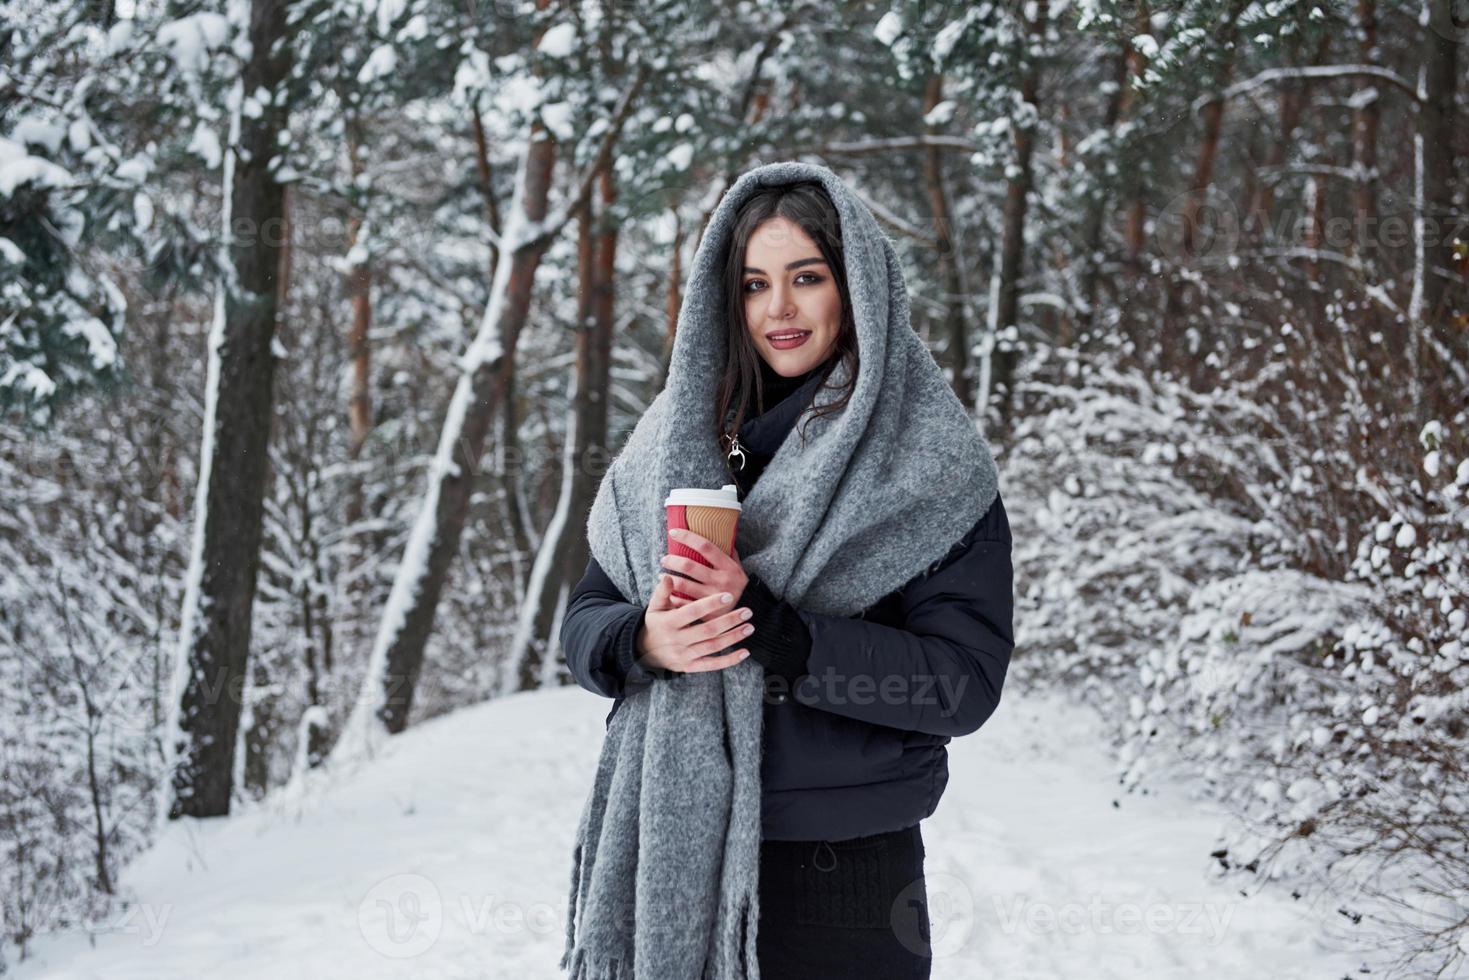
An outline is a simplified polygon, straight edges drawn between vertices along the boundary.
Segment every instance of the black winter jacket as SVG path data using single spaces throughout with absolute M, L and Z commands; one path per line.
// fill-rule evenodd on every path
M 906 828 L 933 814 L 948 781 L 946 743 L 980 728 L 996 709 L 1013 647 L 1013 582 L 1010 529 L 999 496 L 986 513 L 941 559 L 900 588 L 852 618 L 804 611 L 774 597 L 754 575 L 738 603 L 754 610 L 755 634 L 742 644 L 766 670 L 762 772 L 762 837 L 783 840 L 844 839 Z M 627 600 L 593 558 L 570 598 L 561 629 L 561 645 L 571 673 L 585 689 L 615 699 L 608 725 L 622 701 L 666 677 L 666 672 L 637 663 L 636 640 L 645 608 Z M 814 373 L 791 395 L 739 428 L 747 465 L 734 473 L 742 500 L 816 390 Z

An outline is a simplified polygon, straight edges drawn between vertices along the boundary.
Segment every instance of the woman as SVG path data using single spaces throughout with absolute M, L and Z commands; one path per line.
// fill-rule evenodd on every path
M 860 200 L 825 167 L 785 161 L 743 175 L 722 200 L 701 243 L 680 318 L 669 380 L 604 478 L 587 528 L 592 557 L 564 615 L 560 641 L 580 685 L 615 700 L 595 784 L 579 828 L 564 966 L 578 976 L 929 977 L 930 954 L 920 821 L 934 812 L 947 780 L 946 743 L 983 725 L 997 705 L 1013 644 L 1010 536 L 991 455 L 909 323 L 906 290 L 892 247 Z M 661 506 L 668 489 L 735 483 L 743 507 L 733 556 L 689 531 L 679 538 L 704 561 L 668 556 Z

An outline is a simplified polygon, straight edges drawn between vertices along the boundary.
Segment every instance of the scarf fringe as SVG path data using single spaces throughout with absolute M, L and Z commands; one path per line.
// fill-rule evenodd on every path
M 757 958 L 757 913 L 752 896 L 746 895 L 742 900 L 739 914 L 733 917 L 728 930 L 716 936 L 714 953 L 707 961 L 700 980 L 759 980 L 760 973 Z
M 643 731 L 627 728 L 641 719 L 637 709 L 647 710 L 647 703 L 633 700 L 615 718 L 609 738 L 618 742 L 604 742 L 603 757 L 575 839 L 566 910 L 565 945 L 558 964 L 571 980 L 636 980 L 638 951 L 647 962 L 659 963 L 663 936 L 655 929 L 642 936 L 635 922 L 631 934 L 625 925 L 602 920 L 620 917 L 606 903 L 638 900 L 638 890 L 601 883 L 608 895 L 594 894 L 595 863 L 612 855 L 630 865 L 621 879 L 625 887 L 636 875 L 640 850 L 628 853 L 629 840 L 613 838 L 609 851 L 605 819 L 610 808 L 614 765 L 643 763 Z M 708 932 L 699 929 L 704 948 L 701 966 L 686 979 L 701 977 L 707 980 L 759 980 L 755 934 L 758 917 L 758 797 L 748 795 L 751 787 L 758 789 L 758 753 L 740 752 L 733 764 L 744 764 L 748 770 L 731 785 L 731 811 L 744 819 L 723 843 L 727 853 L 722 872 L 710 867 L 711 886 L 723 894 L 711 897 L 718 911 Z M 693 953 L 694 934 L 672 937 L 672 946 L 684 956 Z M 760 685 L 754 684 L 753 718 L 758 725 Z M 640 830 L 635 815 L 627 834 Z M 694 968 L 698 961 L 688 955 L 688 966 Z M 642 951 L 641 941 L 654 947 Z M 628 796 L 625 785 L 618 799 Z
M 760 974 L 757 951 L 758 914 L 751 899 L 747 897 L 741 918 L 742 925 L 743 951 L 747 980 L 759 980 Z
M 575 921 L 579 897 L 583 850 L 584 844 L 579 840 L 575 846 L 568 907 L 565 945 L 560 965 L 565 970 L 571 960 L 575 942 Z
M 752 899 L 747 896 L 743 901 L 732 931 L 737 932 L 737 936 L 720 935 L 717 939 L 715 953 L 706 960 L 701 980 L 759 980 L 760 974 L 757 956 L 757 914 Z M 559 964 L 569 980 L 635 980 L 633 964 L 621 959 L 596 960 L 584 946 L 578 948 L 569 940 Z M 580 867 L 580 848 L 578 848 L 576 865 Z
M 568 953 L 562 958 L 561 967 L 569 971 L 568 976 L 569 980 L 635 980 L 632 964 L 621 959 L 595 960 L 586 948 L 581 948 L 572 953 Z

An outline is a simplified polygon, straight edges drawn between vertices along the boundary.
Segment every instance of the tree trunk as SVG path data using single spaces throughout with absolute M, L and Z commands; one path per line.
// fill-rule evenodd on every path
M 1201 110 L 1202 131 L 1194 172 L 1180 217 L 1179 265 L 1187 265 L 1195 259 L 1199 244 L 1196 232 L 1219 152 L 1225 103 L 1217 94 L 1227 86 L 1232 75 L 1237 47 L 1229 46 L 1215 80 L 1216 97 L 1207 102 Z M 1186 288 L 1181 276 L 1175 271 L 1168 276 L 1161 330 L 1157 339 L 1155 362 L 1165 369 L 1182 370 L 1196 386 L 1200 383 L 1207 365 L 1207 356 L 1194 344 L 1187 344 L 1184 327 L 1185 310 L 1189 307 L 1184 295 Z M 1231 34 L 1247 0 L 1243 0 L 1233 8 L 1227 21 L 1221 28 L 1222 34 Z
M 517 240 L 546 217 L 556 145 L 539 119 L 532 126 L 518 179 L 519 184 L 504 238 L 505 250 L 481 328 L 461 362 L 463 370 L 448 410 L 424 500 L 401 563 L 378 634 L 365 683 L 380 686 L 372 713 L 389 734 L 402 731 L 406 726 L 435 613 L 463 527 L 472 488 L 488 430 L 503 402 L 519 335 L 528 314 L 535 272 L 549 240 L 538 236 L 525 245 Z M 348 728 L 369 725 L 359 706 Z M 343 736 L 355 738 L 358 733 L 348 730 Z
M 323 673 L 330 671 L 333 659 L 334 625 L 327 598 L 326 564 L 321 553 L 321 536 L 316 533 L 316 502 L 304 477 L 301 485 L 291 485 L 291 494 L 301 522 L 300 538 L 297 545 L 310 573 L 301 580 L 300 600 L 305 654 L 306 686 L 306 704 L 324 714 Z M 290 213 L 292 198 L 290 187 L 283 189 L 283 246 L 280 257 L 277 300 L 280 316 L 288 318 L 291 286 L 293 223 Z M 309 742 L 305 753 L 307 764 L 312 767 L 319 765 L 327 747 L 325 726 L 309 726 Z M 269 792 L 268 740 L 262 739 L 259 764 L 253 771 L 254 778 L 250 784 L 259 799 Z M 308 427 L 305 434 L 305 459 L 315 461 L 318 456 L 312 429 Z M 272 701 L 272 720 L 278 724 L 279 720 Z M 267 677 L 259 683 L 262 691 L 269 682 Z M 365 328 L 362 337 L 365 346 Z
M 519 443 L 518 383 L 515 364 L 508 364 L 500 426 L 500 437 L 495 466 L 501 485 L 502 501 L 501 514 L 512 548 L 511 570 L 517 602 L 523 601 L 521 559 L 530 553 L 534 545 L 528 524 L 523 478 L 523 455 Z M 480 192 L 485 202 L 486 219 L 490 228 L 497 237 L 501 234 L 502 220 L 494 191 L 487 136 L 478 98 L 476 99 L 471 116 L 475 145 L 476 170 Z M 488 281 L 494 282 L 501 250 L 492 244 L 488 264 Z
M 1307 280 L 1314 290 L 1311 301 L 1319 301 L 1322 282 L 1322 269 L 1317 253 L 1325 244 L 1326 205 L 1329 188 L 1326 178 L 1322 175 L 1314 173 L 1308 178 L 1306 199 L 1307 203 L 1305 241 L 1308 254 L 1303 266 Z M 1327 167 L 1335 165 L 1327 132 L 1328 123 L 1311 87 L 1308 83 L 1304 89 L 1304 98 L 1311 107 L 1315 121 L 1316 161 Z M 1325 34 L 1320 40 L 1310 62 L 1313 67 L 1324 63 L 1329 54 L 1331 37 Z M 1319 322 L 1319 315 L 1312 322 Z
M 1259 184 L 1258 193 L 1250 201 L 1246 218 L 1246 233 L 1256 240 L 1266 238 L 1275 209 L 1275 183 L 1282 179 L 1279 169 L 1286 161 L 1290 146 L 1294 143 L 1294 135 L 1299 123 L 1302 105 L 1304 83 L 1294 79 L 1283 79 L 1279 86 L 1277 99 L 1278 113 L 1278 130 L 1264 162 L 1265 167 L 1271 171 Z M 1299 47 L 1296 42 L 1288 45 L 1290 63 L 1294 64 Z
M 587 560 L 587 545 L 584 530 L 605 457 L 607 417 L 606 395 L 612 326 L 616 231 L 605 219 L 597 235 L 592 228 L 599 223 L 590 210 L 579 220 L 578 271 L 581 284 L 577 302 L 575 390 L 564 452 L 561 486 L 556 509 L 541 542 L 522 619 L 512 646 L 512 662 L 518 663 L 518 691 L 539 688 L 547 652 L 557 649 L 556 626 L 567 583 L 579 581 Z M 598 175 L 604 218 L 615 199 L 615 187 L 607 169 Z
M 256 114 L 231 113 L 231 143 L 227 153 L 225 229 L 250 228 L 251 234 L 232 235 L 209 343 L 209 374 L 195 528 L 175 678 L 175 723 L 166 735 L 170 757 L 168 818 L 219 816 L 229 812 L 243 686 L 245 682 L 262 526 L 275 363 L 274 346 L 281 253 L 282 187 L 267 169 L 288 115 L 280 95 L 289 67 L 285 0 L 253 0 L 248 30 L 252 53 L 245 64 L 235 94 L 269 92 L 277 95 Z
M 609 429 L 612 342 L 615 331 L 615 264 L 619 233 L 618 225 L 606 221 L 597 237 L 591 326 L 589 335 L 578 332 L 578 417 L 577 426 L 578 440 L 571 506 L 572 523 L 565 553 L 565 580 L 569 585 L 579 581 L 588 561 L 589 548 L 585 529 L 597 488 L 610 460 Z M 609 168 L 600 175 L 603 203 L 609 211 L 616 197 L 614 178 Z M 562 682 L 571 681 L 562 659 Z
M 1144 243 L 1146 223 L 1146 207 L 1143 195 L 1144 190 L 1139 168 L 1134 167 L 1128 182 L 1128 200 L 1126 208 L 1124 265 L 1130 276 L 1141 275 L 1141 255 Z M 1132 78 L 1141 77 L 1146 69 L 1147 57 L 1134 45 L 1128 42 L 1127 49 L 1128 76 Z M 1121 117 L 1125 121 L 1135 115 L 1136 94 L 1129 84 L 1123 86 L 1120 109 Z M 1138 7 L 1134 23 L 1134 34 L 1151 33 L 1149 6 L 1145 0 Z
M 372 427 L 371 384 L 371 368 L 369 334 L 372 321 L 371 290 L 373 275 L 371 260 L 364 251 L 350 269 L 347 290 L 351 303 L 352 317 L 348 340 L 348 352 L 352 367 L 352 384 L 348 410 L 350 433 L 348 447 L 350 458 L 357 459 Z M 347 123 L 348 154 L 354 185 L 362 172 L 360 155 L 362 151 L 360 120 L 353 116 Z M 363 222 L 361 212 L 351 214 L 348 228 L 349 254 L 355 254 Z M 353 523 L 361 519 L 363 511 L 361 487 L 357 486 L 350 499 L 348 522 Z
M 1180 217 L 1179 253 L 1175 258 L 1179 265 L 1190 265 L 1196 257 L 1199 242 L 1196 231 L 1218 153 L 1225 101 L 1217 98 L 1205 105 L 1201 112 L 1202 132 L 1194 173 Z M 1188 368 L 1191 375 L 1198 374 L 1198 364 L 1202 357 L 1196 345 L 1187 343 L 1184 319 L 1187 305 L 1184 295 L 1187 286 L 1176 270 L 1169 274 L 1162 324 L 1155 360 L 1164 369 Z
M 94 702 L 81 666 L 80 658 L 72 656 L 73 669 L 85 709 L 85 722 L 87 777 L 93 824 L 94 864 L 97 886 L 102 893 L 110 895 L 114 894 L 108 851 L 109 836 L 104 812 L 105 804 L 103 788 L 98 774 L 96 741 L 99 721 L 103 713 Z
M 461 374 L 449 404 L 419 513 L 411 530 L 378 631 L 359 696 L 333 754 L 348 757 L 373 750 L 379 733 L 395 734 L 406 727 L 435 614 L 463 529 L 476 473 L 488 433 L 504 400 L 521 331 L 526 321 L 540 257 L 572 216 L 587 205 L 592 177 L 598 168 L 609 165 L 612 148 L 651 68 L 640 64 L 603 132 L 594 158 L 578 181 L 570 206 L 549 221 L 547 215 L 556 144 L 539 117 L 529 127 L 502 242 L 502 254 L 479 331 L 459 362 Z
M 371 346 L 373 265 L 367 249 L 362 249 L 363 210 L 355 210 L 348 218 L 348 254 L 357 258 L 347 272 L 346 288 L 351 314 L 347 337 L 346 352 L 350 368 L 350 393 L 346 411 L 348 423 L 348 457 L 358 461 L 373 427 Z M 353 469 L 346 492 L 345 527 L 348 531 L 345 541 L 346 552 L 341 567 L 348 580 L 343 606 L 355 611 L 370 608 L 371 578 L 358 572 L 376 554 L 381 540 L 381 532 L 360 532 L 356 530 L 368 515 L 368 478 L 361 469 Z M 354 188 L 363 172 L 364 134 L 361 117 L 350 111 L 344 124 L 348 162 Z M 307 646 L 308 704 L 324 704 L 324 678 L 332 670 L 330 643 L 323 648 L 323 659 L 318 665 L 313 644 Z M 315 723 L 302 726 L 308 740 L 305 762 L 309 768 L 319 765 L 329 748 L 328 725 Z M 343 644 L 350 650 L 361 649 L 368 641 L 369 620 L 359 614 L 346 620 Z
M 512 564 L 516 571 L 516 582 L 523 581 L 520 570 L 521 560 L 532 552 L 536 545 L 529 528 L 529 516 L 524 487 L 524 452 L 520 444 L 518 403 L 517 399 L 518 377 L 514 364 L 510 364 L 506 381 L 500 429 L 501 443 L 498 459 L 498 475 L 501 486 L 503 517 L 516 558 Z M 517 602 L 524 600 L 523 592 L 516 587 Z
M 578 335 L 578 377 L 586 394 L 578 403 L 582 447 L 578 453 L 578 500 L 572 510 L 583 530 L 601 477 L 609 461 L 608 438 L 611 353 L 615 324 L 616 253 L 619 242 L 619 226 L 605 220 L 596 239 L 590 333 Z M 568 570 L 579 576 L 587 561 L 588 549 L 585 535 L 581 534 L 568 552 Z M 608 211 L 617 199 L 614 175 L 605 169 L 599 178 L 604 206 Z
M 938 262 L 937 279 L 944 292 L 944 319 L 943 332 L 947 348 L 945 358 L 952 388 L 962 404 L 970 410 L 975 409 L 969 368 L 966 308 L 968 298 L 962 282 L 962 271 L 955 249 L 952 235 L 953 219 L 945 186 L 942 161 L 943 150 L 930 145 L 924 152 L 924 173 L 933 219 Z M 927 79 L 924 100 L 925 115 L 942 101 L 943 74 L 934 74 Z M 931 125 L 926 129 L 930 133 L 937 133 L 941 127 Z
M 1410 429 L 1421 424 L 1423 366 L 1422 359 L 1422 336 L 1436 334 L 1440 323 L 1447 325 L 1454 319 L 1448 307 L 1450 278 L 1456 275 L 1454 239 L 1463 230 L 1455 226 L 1456 210 L 1453 197 L 1453 157 L 1456 103 L 1457 47 L 1452 0 L 1423 0 L 1429 23 L 1424 32 L 1419 87 L 1421 100 L 1419 125 L 1415 143 L 1417 182 L 1414 283 L 1405 345 L 1399 334 L 1393 352 L 1399 361 L 1406 345 L 1406 368 L 1411 412 Z M 1447 330 L 1450 350 L 1465 351 L 1465 340 L 1460 332 Z
M 1095 326 L 1095 311 L 1104 256 L 1103 232 L 1112 201 L 1110 189 L 1103 182 L 1099 182 L 1101 193 L 1089 206 L 1082 234 L 1085 250 L 1082 260 L 1081 296 L 1084 304 L 1079 317 L 1079 333 L 1089 335 Z M 1122 118 L 1124 106 L 1130 105 L 1128 68 L 1137 56 L 1130 42 L 1125 39 L 1115 62 L 1114 75 L 1115 89 L 1108 101 L 1102 128 L 1114 132 Z
M 481 194 L 485 200 L 487 219 L 491 229 L 498 237 L 501 229 L 501 220 L 494 191 L 485 130 L 477 96 L 472 110 L 472 126 L 475 140 L 476 156 L 476 168 Z M 491 244 L 487 281 L 493 282 L 500 254 L 499 249 Z
M 555 493 L 556 506 L 549 516 L 537 550 L 519 613 L 517 626 L 505 661 L 517 667 L 516 690 L 532 690 L 541 687 L 541 672 L 554 623 L 557 618 L 564 580 L 564 545 L 567 538 L 573 482 L 576 470 L 575 449 L 580 440 L 577 424 L 577 404 L 581 400 L 577 377 L 573 374 L 569 393 L 572 403 L 566 413 L 565 438 L 561 447 L 560 480 Z M 548 424 L 546 428 L 549 443 L 552 428 Z
M 1430 25 L 1425 32 L 1420 86 L 1423 100 L 1420 121 L 1422 148 L 1422 207 L 1425 220 L 1426 240 L 1423 247 L 1422 300 L 1419 308 L 1430 323 L 1437 323 L 1442 315 L 1445 295 L 1454 269 L 1453 244 L 1456 211 L 1453 201 L 1453 154 L 1456 108 L 1457 56 L 1458 44 L 1443 35 L 1452 23 L 1451 0 L 1425 0 L 1430 12 Z
M 1351 254 L 1358 254 L 1358 239 L 1368 226 L 1368 222 L 1377 212 L 1377 185 L 1379 180 L 1377 150 L 1380 111 L 1375 82 L 1368 76 L 1358 76 L 1355 82 L 1357 101 L 1353 121 L 1353 166 L 1355 177 L 1354 200 L 1356 220 L 1348 249 Z M 1359 64 L 1378 66 L 1376 6 L 1375 0 L 1359 0 L 1357 7 L 1357 20 L 1359 35 Z
M 1033 178 L 1032 163 L 1034 132 L 1032 128 L 1011 126 L 1014 143 L 1014 177 L 1009 181 L 1003 211 L 1003 226 L 995 323 L 1001 332 L 1017 325 L 1020 281 L 1023 274 L 1026 216 Z M 1008 417 L 1015 369 L 1019 360 L 1019 340 L 1018 336 L 1004 348 L 996 348 L 993 357 L 994 384 L 1004 389 L 999 402 L 1002 417 Z M 1025 66 L 1020 85 L 1020 98 L 1034 108 L 1031 118 L 1039 118 L 1038 92 L 1040 69 L 1034 62 Z M 1030 6 L 1035 16 L 1027 21 L 1027 33 L 1037 44 L 1044 35 L 1048 13 L 1048 2 L 1042 0 Z

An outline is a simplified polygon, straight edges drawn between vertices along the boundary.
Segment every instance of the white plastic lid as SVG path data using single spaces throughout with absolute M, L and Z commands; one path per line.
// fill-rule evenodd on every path
M 736 484 L 727 484 L 718 490 L 695 488 L 680 488 L 672 489 L 664 506 L 690 505 L 722 507 L 743 510 L 738 498 L 738 490 Z

